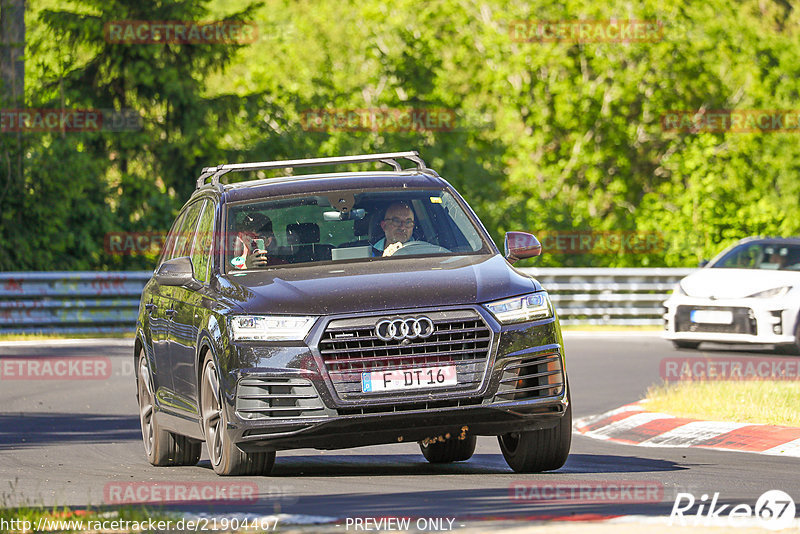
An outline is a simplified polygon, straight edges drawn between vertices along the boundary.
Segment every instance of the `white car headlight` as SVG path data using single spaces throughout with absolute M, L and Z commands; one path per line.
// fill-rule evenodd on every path
M 304 339 L 311 329 L 317 318 L 312 316 L 233 316 L 230 321 L 233 341 L 299 341 Z
M 542 291 L 533 294 L 501 300 L 490 303 L 484 305 L 495 317 L 501 324 L 509 324 L 539 319 L 548 318 L 553 316 L 553 309 L 548 294 Z
M 775 288 L 763 291 L 749 295 L 745 298 L 766 298 L 781 297 L 785 295 L 787 292 L 793 288 L 790 286 L 783 286 L 781 287 Z

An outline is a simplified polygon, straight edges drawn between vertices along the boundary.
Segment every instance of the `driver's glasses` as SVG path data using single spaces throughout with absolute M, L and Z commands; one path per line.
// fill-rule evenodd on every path
M 397 228 L 403 227 L 410 228 L 414 226 L 415 222 L 412 218 L 408 218 L 404 220 L 397 218 L 393 218 L 389 219 L 385 219 L 386 222 Z

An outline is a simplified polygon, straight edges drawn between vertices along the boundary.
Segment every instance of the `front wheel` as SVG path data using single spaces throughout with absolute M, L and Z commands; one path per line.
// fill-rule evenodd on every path
M 219 374 L 213 359 L 209 353 L 204 363 L 202 379 L 201 396 L 201 411 L 203 428 L 210 459 L 214 471 L 219 475 L 254 475 L 261 474 L 266 475 L 271 472 L 275 459 L 275 451 L 265 452 L 247 453 L 238 448 L 231 440 L 226 431 L 227 425 L 227 417 L 222 402 Z
M 555 470 L 563 466 L 568 457 L 571 443 L 572 421 L 572 406 L 571 401 L 568 408 L 555 427 L 549 429 L 521 432 L 515 432 L 498 436 L 498 439 L 502 453 L 507 463 L 517 473 L 534 473 Z
M 431 463 L 450 463 L 458 461 L 465 461 L 470 459 L 475 451 L 477 438 L 475 435 L 469 435 L 462 439 L 458 439 L 458 437 L 451 437 L 441 442 L 437 441 L 433 442 L 423 441 L 419 442 L 421 451 L 425 458 Z
M 798 317 L 794 333 L 795 339 L 794 343 L 788 344 L 784 344 L 776 346 L 777 351 L 782 354 L 795 355 L 800 355 L 800 317 Z
M 197 465 L 201 454 L 201 442 L 192 440 L 187 437 L 169 432 L 161 428 L 156 417 L 154 388 L 144 349 L 141 349 L 138 357 L 137 374 L 137 393 L 144 446 L 148 461 L 155 466 Z

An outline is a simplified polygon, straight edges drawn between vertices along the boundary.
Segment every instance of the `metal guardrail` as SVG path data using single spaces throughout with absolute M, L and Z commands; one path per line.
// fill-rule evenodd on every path
M 129 272 L 16 272 L 0 273 L 0 333 L 76 333 L 131 332 L 135 323 L 142 288 L 153 273 L 149 271 Z M 642 325 L 657 325 L 662 323 L 662 303 L 676 282 L 695 269 L 639 268 L 622 269 L 610 268 L 527 268 L 521 270 L 536 277 L 549 292 L 563 324 Z
M 620 325 L 663 325 L 663 303 L 676 283 L 696 269 L 692 268 L 528 268 L 521 270 L 535 277 L 547 290 L 563 324 Z
M 137 272 L 16 272 L 0 273 L 0 333 L 71 333 L 132 332 L 136 320 L 141 292 L 147 281 L 152 275 L 151 271 Z

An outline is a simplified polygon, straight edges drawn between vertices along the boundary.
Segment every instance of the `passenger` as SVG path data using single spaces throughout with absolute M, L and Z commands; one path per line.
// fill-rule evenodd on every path
M 230 262 L 235 268 L 242 269 L 262 268 L 270 265 L 287 264 L 285 260 L 274 256 L 276 242 L 272 227 L 272 220 L 267 216 L 260 213 L 248 213 L 240 224 L 240 228 L 236 235 L 236 241 L 234 247 L 234 257 Z M 262 240 L 264 247 L 260 249 L 258 240 Z
M 395 202 L 387 208 L 384 218 L 380 225 L 386 236 L 373 245 L 377 255 L 387 257 L 392 255 L 406 243 L 411 241 L 415 226 L 415 217 L 413 211 L 407 202 Z

